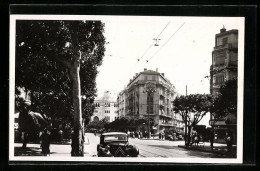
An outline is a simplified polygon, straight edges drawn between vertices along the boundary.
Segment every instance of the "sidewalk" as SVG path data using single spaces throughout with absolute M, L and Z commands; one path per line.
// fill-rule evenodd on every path
M 36 144 L 28 143 L 26 148 L 24 150 L 22 147 L 22 143 L 15 143 L 14 146 L 14 156 L 43 156 L 41 152 L 42 150 L 40 146 L 40 144 Z M 50 156 L 60 156 L 58 157 L 65 156 L 71 156 L 71 143 L 72 142 L 68 141 L 64 143 L 51 143 L 50 148 Z M 90 145 L 88 138 L 86 140 L 85 138 L 84 149 L 84 156 L 89 157 L 97 156 L 96 155 L 96 149 L 93 150 L 93 149 Z
M 200 144 L 197 146 L 193 145 L 188 147 L 184 145 L 178 145 L 178 147 L 187 149 L 192 150 L 207 152 L 214 153 L 218 154 L 229 155 L 233 158 L 236 158 L 237 150 L 237 146 L 234 145 L 232 148 L 232 152 L 230 153 L 227 152 L 227 148 L 226 144 L 214 143 L 213 148 L 213 150 L 211 150 L 210 143 L 208 142 L 203 143 L 205 144 Z

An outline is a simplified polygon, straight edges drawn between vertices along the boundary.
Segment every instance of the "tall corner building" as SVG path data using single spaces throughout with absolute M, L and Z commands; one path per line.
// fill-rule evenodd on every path
M 215 46 L 213 51 L 212 52 L 212 64 L 210 67 L 210 93 L 213 94 L 217 92 L 220 87 L 224 82 L 234 78 L 237 78 L 238 60 L 238 30 L 228 30 L 228 31 L 223 27 L 218 34 L 215 35 Z M 225 142 L 224 138 L 226 134 L 227 129 L 232 129 L 235 140 L 234 142 L 236 142 L 236 128 L 237 124 L 232 125 L 228 125 L 225 123 L 225 119 L 221 120 L 218 120 L 215 124 L 214 131 L 215 129 L 215 135 L 217 135 L 217 139 L 216 142 Z M 211 120 L 212 122 L 213 117 L 211 114 Z M 213 125 L 211 121 L 210 124 L 212 127 Z M 236 122 L 236 118 L 232 118 L 234 119 L 236 124 Z
M 238 30 L 232 30 L 226 31 L 226 29 L 222 28 L 219 33 L 215 35 L 215 46 L 213 51 L 212 52 L 212 64 L 210 67 L 210 92 L 213 93 L 217 91 L 220 87 L 222 83 L 233 78 L 237 78 L 238 55 Z
M 145 69 L 142 72 L 138 73 L 137 72 L 129 82 L 125 89 L 120 92 L 117 99 L 118 103 L 118 111 L 119 117 L 123 117 L 123 116 L 143 118 L 148 117 L 153 118 L 154 124 L 153 133 L 157 133 L 162 130 L 171 130 L 169 129 L 175 130 L 178 132 L 184 132 L 184 124 L 180 117 L 176 116 L 173 111 L 172 101 L 174 100 L 175 96 L 175 88 L 171 83 L 164 75 L 164 73 L 159 73 L 157 68 L 156 71 Z M 152 82 L 155 86 L 156 91 L 154 92 L 152 96 L 148 96 L 144 91 L 145 84 Z

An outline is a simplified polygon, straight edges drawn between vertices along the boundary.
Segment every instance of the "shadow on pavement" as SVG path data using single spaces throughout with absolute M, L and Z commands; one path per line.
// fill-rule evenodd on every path
M 23 147 L 15 147 L 14 150 L 14 156 L 42 156 L 41 152 L 41 148 L 33 147 L 21 148 Z

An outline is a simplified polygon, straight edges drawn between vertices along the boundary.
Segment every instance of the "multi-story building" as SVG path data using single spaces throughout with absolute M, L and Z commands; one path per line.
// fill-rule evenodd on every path
M 220 87 L 224 82 L 234 78 L 237 78 L 238 56 L 238 30 L 233 30 L 225 31 L 227 30 L 223 27 L 218 34 L 215 35 L 215 46 L 213 51 L 212 52 L 212 64 L 210 67 L 210 91 L 212 94 L 217 92 Z M 225 120 L 225 118 L 215 121 L 212 114 L 211 116 L 210 125 L 215 127 L 214 128 L 215 134 L 217 139 L 215 140 L 218 142 L 225 142 L 224 140 L 225 134 L 226 136 L 227 129 L 232 130 L 236 143 L 236 118 L 235 116 L 229 117 L 231 116 L 227 116 L 232 119 L 232 124 L 226 124 Z
M 95 108 L 93 116 L 91 117 L 91 121 L 96 121 L 104 119 L 106 119 L 106 121 L 111 122 L 115 120 L 118 116 L 117 110 L 118 112 L 118 106 L 116 98 L 117 94 L 115 93 L 117 92 L 105 91 L 102 97 L 97 98 L 94 100 Z
M 174 114 L 173 109 L 172 102 L 175 97 L 175 88 L 170 82 L 164 75 L 164 73 L 159 73 L 157 68 L 156 71 L 148 70 L 145 67 L 144 71 L 135 74 L 135 75 L 129 82 L 127 86 L 124 90 L 119 93 L 118 99 L 119 109 L 118 108 L 119 113 L 119 117 L 126 116 L 130 116 L 128 117 L 135 116 L 141 118 L 148 117 L 153 118 L 154 122 L 154 127 L 153 132 L 156 133 L 162 130 L 175 129 L 177 125 L 176 114 Z M 150 96 L 144 91 L 146 83 L 151 83 L 155 85 L 155 92 Z
M 121 91 L 118 95 L 117 99 L 118 107 L 118 116 L 120 117 L 124 117 L 125 115 L 126 106 L 125 95 L 126 90 Z

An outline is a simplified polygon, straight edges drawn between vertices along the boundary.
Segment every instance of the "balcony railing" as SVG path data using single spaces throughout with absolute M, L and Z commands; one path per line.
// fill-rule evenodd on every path
M 214 51 L 215 50 L 226 48 L 232 48 L 232 44 L 223 44 L 225 45 L 221 45 L 214 47 Z
M 161 120 L 159 120 L 159 125 L 169 126 L 173 126 L 173 122 L 164 122 Z

